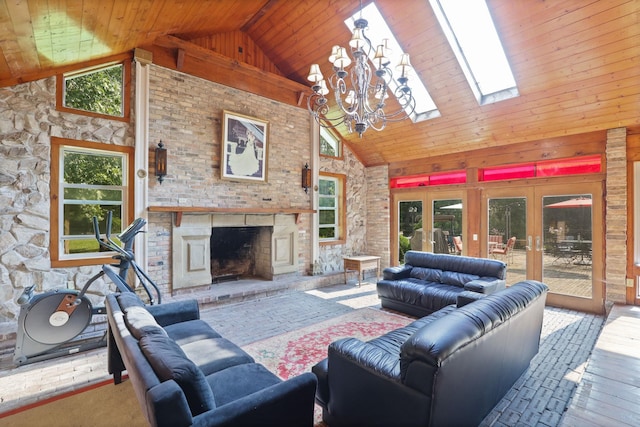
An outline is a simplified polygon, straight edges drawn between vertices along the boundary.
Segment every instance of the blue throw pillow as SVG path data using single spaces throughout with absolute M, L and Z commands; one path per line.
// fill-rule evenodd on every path
M 139 346 L 156 374 L 161 381 L 174 380 L 181 388 L 186 398 L 193 416 L 197 415 L 215 408 L 215 403 L 213 393 L 202 372 L 184 353 L 175 341 L 162 334 L 146 334 L 140 339 Z
M 157 333 L 167 335 L 166 331 L 158 324 L 152 314 L 147 311 L 145 307 L 135 306 L 127 309 L 124 319 L 128 329 L 135 338 L 139 340 L 143 335 Z
M 123 312 L 125 312 L 131 307 L 144 307 L 144 303 L 138 296 L 138 295 L 132 292 L 124 292 L 116 296 L 116 298 Z

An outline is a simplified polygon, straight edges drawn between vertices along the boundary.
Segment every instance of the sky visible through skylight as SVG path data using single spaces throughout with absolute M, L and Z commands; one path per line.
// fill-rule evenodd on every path
M 506 96 L 498 97 L 502 99 L 517 95 L 516 84 L 503 48 L 487 6 L 485 0 L 429 0 L 434 11 L 462 67 L 466 69 L 466 74 L 472 89 L 477 89 L 482 97 L 511 90 Z
M 399 63 L 401 55 L 403 51 L 375 4 L 372 2 L 349 18 L 344 22 L 352 32 L 354 28 L 354 21 L 361 18 L 367 19 L 369 27 L 366 34 L 373 46 L 372 56 L 375 52 L 375 47 L 382 43 L 382 39 L 389 39 L 388 45 L 391 50 L 390 61 L 391 61 L 390 68 L 395 71 L 395 66 Z M 412 93 L 416 100 L 416 110 L 414 115 L 418 117 L 412 117 L 413 121 L 440 116 L 436 106 L 426 88 L 413 69 L 412 69 L 409 75 L 409 81 L 407 85 L 411 88 Z

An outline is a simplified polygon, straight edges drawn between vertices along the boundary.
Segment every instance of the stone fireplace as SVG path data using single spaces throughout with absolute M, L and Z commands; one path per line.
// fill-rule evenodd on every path
M 225 213 L 185 213 L 174 224 L 172 230 L 173 289 L 180 289 L 214 284 L 223 280 L 239 278 L 258 278 L 266 280 L 275 280 L 278 276 L 298 271 L 298 231 L 295 214 Z

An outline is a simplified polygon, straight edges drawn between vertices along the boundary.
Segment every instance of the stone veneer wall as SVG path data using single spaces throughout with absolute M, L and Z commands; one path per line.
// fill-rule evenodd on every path
M 127 123 L 55 111 L 55 91 L 56 79 L 53 77 L 10 87 L 0 88 L 0 343 L 14 336 L 19 309 L 16 301 L 25 287 L 35 285 L 38 292 L 66 286 L 72 281 L 78 289 L 98 270 L 99 266 L 72 268 L 51 268 L 49 248 L 50 230 L 50 166 L 51 136 L 128 146 L 134 146 L 133 128 Z M 113 285 L 98 280 L 87 295 L 95 302 L 100 302 Z
M 344 244 L 321 244 L 319 250 L 319 262 L 323 273 L 339 272 L 344 270 L 342 256 L 366 254 L 377 255 L 368 251 L 366 233 L 368 226 L 367 219 L 367 192 L 366 171 L 363 165 L 354 155 L 347 145 L 343 145 L 343 159 L 320 156 L 320 171 L 346 175 L 346 207 L 347 239 Z
M 627 163 L 626 150 L 627 132 L 625 128 L 608 129 L 606 148 L 606 191 L 605 199 L 606 203 L 605 218 L 605 282 L 606 290 L 605 301 L 624 304 L 626 300 L 626 294 L 627 232 Z
M 292 208 L 311 209 L 311 198 L 300 186 L 300 170 L 311 157 L 309 113 L 304 109 L 284 104 L 246 92 L 151 64 L 150 75 L 149 113 L 150 128 L 149 132 L 150 148 L 162 140 L 168 151 L 168 174 L 162 184 L 152 177 L 149 182 L 149 206 L 183 206 L 241 208 Z M 268 162 L 266 183 L 251 181 L 232 181 L 221 178 L 221 145 L 224 110 L 269 121 L 267 154 Z M 153 213 L 149 213 L 148 253 L 148 273 L 156 279 L 165 292 L 172 292 L 171 249 L 172 214 Z M 311 244 L 309 232 L 312 223 L 310 214 L 301 214 L 299 225 L 299 274 L 305 274 L 311 270 Z

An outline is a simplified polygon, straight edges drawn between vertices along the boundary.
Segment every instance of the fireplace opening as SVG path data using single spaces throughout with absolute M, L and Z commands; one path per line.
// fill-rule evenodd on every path
M 213 227 L 211 235 L 210 245 L 211 257 L 211 269 L 212 283 L 218 283 L 224 281 L 248 278 L 263 278 L 271 281 L 270 254 L 271 227 Z

